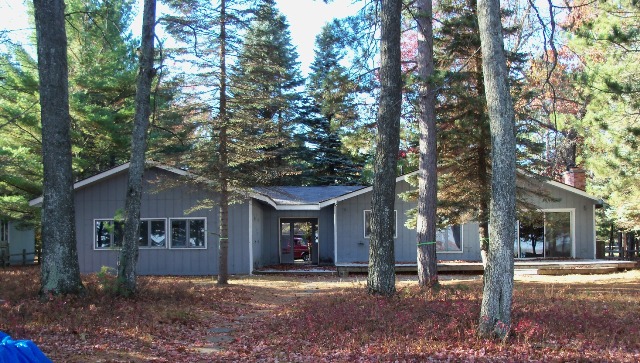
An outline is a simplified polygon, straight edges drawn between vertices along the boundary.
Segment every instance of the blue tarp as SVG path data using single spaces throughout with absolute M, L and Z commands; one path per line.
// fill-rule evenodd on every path
M 52 361 L 46 357 L 32 341 L 28 340 L 14 340 L 9 336 L 1 331 L 0 332 L 0 363 L 52 363 Z

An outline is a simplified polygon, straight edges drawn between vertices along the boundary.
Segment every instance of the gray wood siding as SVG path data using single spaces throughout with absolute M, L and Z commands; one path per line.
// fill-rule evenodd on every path
M 254 270 L 264 266 L 262 253 L 263 249 L 263 241 L 264 219 L 264 208 L 262 204 L 255 200 L 251 200 L 252 208 L 252 238 L 253 260 L 252 265 Z
M 368 261 L 369 247 L 369 238 L 364 238 L 364 210 L 371 210 L 371 193 L 368 192 L 338 203 L 338 262 L 343 263 Z M 417 258 L 416 231 L 407 227 L 406 222 L 408 218 L 407 212 L 416 207 L 417 202 L 406 202 L 397 196 L 394 207 L 397 212 L 397 236 L 394 240 L 395 244 L 395 260 L 399 263 L 415 263 Z M 444 260 L 480 260 L 478 229 L 477 224 L 472 223 L 463 225 L 463 253 L 439 252 L 438 258 Z M 396 186 L 397 195 L 413 189 L 406 181 L 401 181 Z
M 249 227 L 249 201 L 243 203 L 230 205 L 229 210 L 229 253 L 228 260 L 229 272 L 233 274 L 249 274 L 250 267 L 249 248 L 250 244 Z
M 206 237 L 207 249 L 140 248 L 137 272 L 141 275 L 212 275 L 217 273 L 218 259 L 218 241 L 219 215 L 217 207 L 185 214 L 186 210 L 195 206 L 201 198 L 212 197 L 201 189 L 203 188 L 191 187 L 183 181 L 179 182 L 175 174 L 156 168 L 145 171 L 141 210 L 141 218 L 161 218 L 166 219 L 167 244 L 170 232 L 169 223 L 170 218 L 205 217 L 207 230 Z M 119 250 L 94 250 L 94 219 L 112 219 L 117 210 L 124 208 L 127 173 L 124 171 L 79 189 L 75 193 L 76 220 L 78 253 L 81 272 L 88 273 L 99 271 L 102 266 L 116 268 Z
M 319 264 L 334 264 L 334 252 L 335 248 L 334 243 L 334 206 L 332 205 L 321 209 L 318 223 L 319 235 Z

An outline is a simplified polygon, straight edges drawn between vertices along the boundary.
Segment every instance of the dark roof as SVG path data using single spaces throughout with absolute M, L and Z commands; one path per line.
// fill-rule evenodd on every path
M 363 186 L 307 186 L 303 187 L 299 186 L 279 186 L 277 187 L 264 187 L 254 188 L 255 191 L 270 198 L 276 205 L 296 205 L 317 204 L 335 198 L 342 196 L 367 187 Z

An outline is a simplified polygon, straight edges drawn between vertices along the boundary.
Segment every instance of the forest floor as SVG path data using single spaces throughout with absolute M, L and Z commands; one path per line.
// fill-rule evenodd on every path
M 37 267 L 0 269 L 0 329 L 15 339 L 31 339 L 54 362 L 368 362 L 507 361 L 585 361 L 640 362 L 640 270 L 604 275 L 547 276 L 516 274 L 511 332 L 505 341 L 480 339 L 475 334 L 482 293 L 482 278 L 477 275 L 440 275 L 440 289 L 425 292 L 418 288 L 415 276 L 398 274 L 397 294 L 392 298 L 370 296 L 365 293 L 366 275 L 357 275 L 344 278 L 325 276 L 248 276 L 232 278 L 229 286 L 219 287 L 211 277 L 139 277 L 140 294 L 133 298 L 114 297 L 109 291 L 113 277 L 98 274 L 83 275 L 87 293 L 84 297 L 49 297 L 43 301 L 38 298 L 39 272 Z

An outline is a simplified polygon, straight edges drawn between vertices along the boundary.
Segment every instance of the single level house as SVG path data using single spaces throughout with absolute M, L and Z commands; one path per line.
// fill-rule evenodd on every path
M 0 219 L 0 265 L 32 264 L 34 262 L 35 250 L 35 236 L 33 228 L 23 226 L 17 221 L 5 219 Z
M 321 265 L 368 261 L 372 188 L 360 186 L 324 186 L 320 187 L 281 187 L 255 188 L 229 209 L 229 272 L 233 274 L 250 274 L 253 270 L 267 265 L 291 263 L 298 259 Z M 145 275 L 214 275 L 218 272 L 219 208 L 213 204 L 217 195 L 186 171 L 150 162 L 144 176 L 144 187 L 141 209 L 141 229 L 138 273 Z M 530 203 L 536 206 L 535 218 L 518 223 L 518 238 L 514 243 L 516 258 L 551 258 L 555 257 L 589 259 L 595 258 L 595 208 L 602 202 L 578 188 L 550 180 L 541 182 L 536 180 L 529 183 L 543 192 L 527 196 Z M 74 184 L 75 198 L 77 246 L 81 272 L 96 272 L 103 266 L 116 267 L 122 238 L 122 226 L 115 216 L 124 208 L 128 163 Z M 477 222 L 447 227 L 437 233 L 438 258 L 444 260 L 481 260 Z M 398 262 L 416 261 L 416 231 L 406 227 L 407 212 L 416 206 L 416 202 L 407 202 L 398 197 L 395 204 L 395 257 Z M 396 179 L 396 190 L 398 194 L 412 189 L 404 175 Z M 42 198 L 31 200 L 32 205 L 41 204 Z

